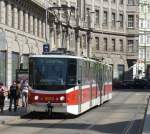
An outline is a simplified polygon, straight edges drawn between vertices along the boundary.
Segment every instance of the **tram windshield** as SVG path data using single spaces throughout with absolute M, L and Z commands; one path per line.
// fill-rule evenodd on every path
M 42 90 L 64 90 L 72 87 L 75 86 L 76 80 L 76 59 L 72 59 L 56 58 L 30 58 L 29 63 L 29 81 L 32 88 Z

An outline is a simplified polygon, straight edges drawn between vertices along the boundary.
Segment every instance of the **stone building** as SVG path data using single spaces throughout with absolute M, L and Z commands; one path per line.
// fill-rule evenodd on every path
M 150 77 L 150 1 L 148 0 L 140 0 L 139 9 L 139 59 L 137 63 L 136 68 L 137 68 L 136 75 L 141 75 L 138 77 L 142 78 L 140 77 L 145 77 L 145 73 L 144 72 L 149 70 L 149 79 Z M 140 69 L 141 73 L 139 74 L 138 72 Z
M 94 56 L 100 58 L 104 62 L 112 65 L 114 70 L 113 77 L 121 80 L 124 78 L 124 74 L 137 58 L 138 34 L 137 36 L 138 24 L 138 9 L 135 2 L 138 2 L 134 0 L 65 0 L 0 0 L 0 60 L 0 80 L 9 86 L 16 76 L 15 70 L 20 67 L 20 63 L 23 63 L 23 67 L 24 69 L 28 68 L 28 56 L 32 54 L 41 54 L 43 50 L 43 44 L 46 42 L 50 44 L 50 50 L 55 49 L 59 47 L 63 47 L 76 52 L 78 56 L 82 55 L 88 57 L 92 57 Z M 47 1 L 49 7 L 64 7 L 63 10 L 58 10 L 58 8 L 49 8 L 46 22 L 45 2 Z M 68 7 L 73 7 L 70 14 L 70 9 L 64 10 Z

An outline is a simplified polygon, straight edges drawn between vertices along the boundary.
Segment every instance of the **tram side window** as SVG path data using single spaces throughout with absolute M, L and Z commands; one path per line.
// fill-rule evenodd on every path
M 110 81 L 109 80 L 108 78 L 110 77 L 108 76 L 109 74 L 108 70 L 109 72 L 108 66 L 106 66 L 106 82 Z
M 67 84 L 71 85 L 76 83 L 76 78 L 77 66 L 77 62 L 75 60 L 71 60 L 69 61 L 68 62 L 68 71 L 67 80 Z
M 82 69 L 82 80 L 83 84 L 87 84 L 88 82 L 88 71 L 87 64 L 84 60 L 83 62 Z
M 93 70 L 92 68 L 93 74 L 93 84 L 97 83 L 96 82 L 96 63 L 93 64 Z
M 106 66 L 104 64 L 104 70 L 103 68 L 104 74 L 104 83 L 106 83 Z

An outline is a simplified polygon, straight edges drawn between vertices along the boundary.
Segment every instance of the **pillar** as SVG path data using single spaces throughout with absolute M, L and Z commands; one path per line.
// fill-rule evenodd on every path
M 6 10 L 6 6 L 4 0 L 1 0 L 0 3 L 0 22 L 4 24 L 5 24 L 5 21 L 6 17 L 5 19 Z
M 7 6 L 6 11 L 7 9 L 7 18 L 6 20 L 7 22 L 6 21 L 7 25 L 11 27 L 12 25 L 12 8 L 10 3 L 8 3 Z
M 14 16 L 14 21 L 13 24 L 14 22 L 13 27 L 16 29 L 18 29 L 18 11 L 17 7 L 15 7 L 13 8 Z
M 29 33 L 27 32 L 29 32 L 28 29 L 29 29 L 28 26 L 29 28 L 28 24 L 28 20 L 29 22 L 28 17 L 28 12 L 25 12 L 25 32 Z
M 23 18 L 24 20 L 23 15 L 23 11 L 21 9 L 19 12 L 19 30 L 22 30 L 23 32 Z

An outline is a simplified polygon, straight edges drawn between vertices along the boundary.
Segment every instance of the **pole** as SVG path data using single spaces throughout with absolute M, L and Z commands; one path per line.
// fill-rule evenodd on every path
M 45 25 L 45 37 L 46 43 L 48 43 L 47 36 L 47 27 L 48 21 L 47 23 L 48 19 L 48 4 L 47 0 L 45 0 L 45 22 L 46 20 Z
M 147 46 L 146 39 L 146 8 L 147 4 L 145 2 L 144 5 L 144 19 L 145 23 L 144 30 L 144 37 L 145 35 L 144 40 L 145 38 L 144 45 L 144 55 L 145 53 L 144 58 L 144 64 L 145 78 L 146 78 L 147 65 L 146 61 L 147 61 L 146 55 L 147 57 L 146 48 L 146 44 Z
M 45 30 L 45 34 L 46 44 L 47 42 L 47 17 L 48 13 L 47 12 L 48 12 L 46 7 L 46 18 Z

